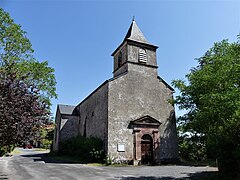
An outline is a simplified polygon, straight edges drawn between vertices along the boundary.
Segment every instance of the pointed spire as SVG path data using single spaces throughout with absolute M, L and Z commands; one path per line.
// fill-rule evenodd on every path
M 127 41 L 132 41 L 147 45 L 148 46 L 154 48 L 156 50 L 158 47 L 148 42 L 141 31 L 137 25 L 135 21 L 135 17 L 133 16 L 132 22 L 125 37 L 123 41 L 119 46 L 112 54 L 113 57 L 114 55 L 123 44 Z
M 124 39 L 125 40 L 127 39 L 143 43 L 150 44 L 146 39 L 141 31 L 137 25 L 134 19 L 134 15 L 133 17 L 132 24 L 130 26 L 130 28 L 129 28 L 127 33 Z

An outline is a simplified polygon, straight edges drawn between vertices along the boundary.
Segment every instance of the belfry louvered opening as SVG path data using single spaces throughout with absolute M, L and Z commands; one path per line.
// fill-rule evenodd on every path
M 139 49 L 139 51 L 138 58 L 139 62 L 143 62 L 146 63 L 147 61 L 147 57 L 146 50 L 142 49 Z

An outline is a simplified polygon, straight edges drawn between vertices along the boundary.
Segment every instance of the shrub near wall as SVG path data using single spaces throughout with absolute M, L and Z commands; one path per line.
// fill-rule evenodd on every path
M 8 146 L 0 146 L 0 157 L 4 155 L 13 151 L 15 147 L 15 145 L 10 145 Z
M 59 148 L 59 155 L 66 156 L 76 156 L 80 157 L 83 161 L 88 162 L 103 162 L 105 155 L 103 149 L 103 142 L 99 138 L 93 137 L 88 138 L 81 136 L 77 136 L 77 137 L 61 142 Z

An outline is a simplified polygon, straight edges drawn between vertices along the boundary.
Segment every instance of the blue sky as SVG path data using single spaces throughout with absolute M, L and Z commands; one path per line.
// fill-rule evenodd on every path
M 157 51 L 158 71 L 159 75 L 170 84 L 173 79 L 183 79 L 192 67 L 197 65 L 195 58 L 202 56 L 214 43 L 223 39 L 228 39 L 232 42 L 237 40 L 236 36 L 240 33 L 240 1 L 233 1 L 229 0 L 223 1 L 157 1 L 139 1 L 135 0 L 129 1 L 105 1 L 57 0 L 25 0 L 0 0 L 0 6 L 11 15 L 17 24 L 21 24 L 22 28 L 26 31 L 35 51 L 34 55 L 39 61 L 48 60 L 50 66 L 54 68 L 57 81 L 57 87 L 58 99 L 52 101 L 52 111 L 55 116 L 56 104 L 65 104 L 76 105 L 80 102 L 104 81 L 112 77 L 113 65 L 111 54 L 123 40 L 134 16 L 136 22 L 148 41 L 153 44 L 160 47 Z M 180 115 L 179 110 L 176 115 Z

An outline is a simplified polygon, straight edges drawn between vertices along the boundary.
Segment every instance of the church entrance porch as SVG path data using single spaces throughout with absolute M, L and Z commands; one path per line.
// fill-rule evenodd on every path
M 130 122 L 130 126 L 133 130 L 134 148 L 133 147 L 134 160 L 133 158 L 134 165 L 149 164 L 156 163 L 160 160 L 158 160 L 159 144 L 159 132 L 158 128 L 161 123 L 155 119 L 149 116 L 145 116 L 143 117 L 138 119 Z

